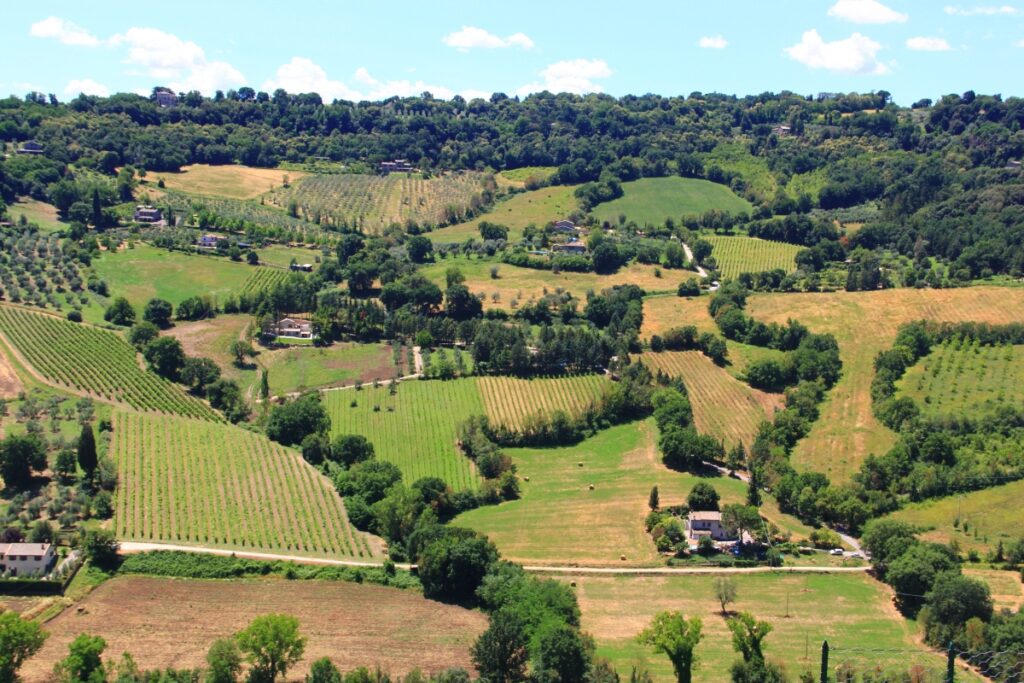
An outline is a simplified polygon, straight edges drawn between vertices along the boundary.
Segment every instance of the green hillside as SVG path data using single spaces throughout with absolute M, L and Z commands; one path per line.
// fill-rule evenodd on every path
M 700 179 L 673 177 L 646 178 L 621 184 L 625 195 L 618 199 L 598 205 L 592 212 L 599 220 L 617 223 L 620 214 L 639 224 L 661 224 L 668 216 L 678 221 L 681 216 L 698 214 L 714 209 L 735 213 L 751 210 L 751 205 L 731 191 L 728 187 Z

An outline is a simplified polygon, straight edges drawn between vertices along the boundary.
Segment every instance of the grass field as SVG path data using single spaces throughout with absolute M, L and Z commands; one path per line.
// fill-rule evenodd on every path
M 911 504 L 891 516 L 927 530 L 921 535 L 924 539 L 945 544 L 954 540 L 965 550 L 973 549 L 984 552 L 995 548 L 1001 539 L 1004 543 L 1024 536 L 1020 523 L 1021 503 L 1024 498 L 1024 481 L 1018 481 L 987 489 L 965 494 Z M 960 525 L 954 524 L 959 519 Z
M 742 272 L 754 273 L 782 268 L 787 273 L 796 270 L 795 256 L 803 247 L 796 245 L 743 236 L 725 236 L 706 234 L 701 237 L 713 245 L 712 256 L 715 260 L 721 273 L 724 278 L 735 278 Z
M 897 384 L 899 394 L 913 397 L 926 415 L 977 415 L 986 413 L 999 406 L 1019 405 L 1024 399 L 1024 346 L 983 346 L 969 340 L 951 340 L 938 347 L 908 370 Z
M 268 195 L 269 202 L 283 209 L 295 201 L 300 216 L 314 222 L 338 225 L 357 225 L 367 232 L 378 232 L 392 224 L 412 220 L 420 224 L 438 224 L 446 220 L 446 210 L 452 206 L 461 216 L 471 205 L 472 199 L 484 190 L 485 174 L 474 172 L 454 172 L 425 179 L 417 174 L 392 174 L 385 176 L 349 174 L 320 174 L 307 176 L 287 189 L 278 189 Z
M 349 526 L 343 503 L 328 480 L 293 452 L 260 435 L 237 427 L 192 421 L 186 419 L 116 412 L 110 452 L 118 468 L 119 484 L 115 497 L 114 529 L 118 539 L 189 544 L 329 557 L 372 558 L 380 556 L 379 542 Z
M 394 364 L 390 347 L 380 344 L 337 343 L 327 347 L 296 347 L 261 351 L 257 358 L 258 366 L 267 369 L 271 395 L 279 395 L 314 388 L 336 386 L 357 381 L 366 382 L 376 379 L 386 381 L 401 373 Z
M 7 211 L 12 220 L 17 221 L 23 214 L 28 222 L 37 224 L 42 232 L 53 232 L 69 228 L 70 224 L 60 221 L 57 209 L 53 205 L 36 200 L 29 197 L 20 197 L 17 202 L 8 207 Z
M 985 569 L 966 567 L 963 571 L 965 575 L 983 581 L 989 585 L 996 610 L 1007 609 L 1015 612 L 1024 607 L 1024 585 L 1016 572 L 1003 570 Z
M 503 171 L 496 175 L 496 180 L 500 183 L 504 182 L 512 186 L 521 187 L 525 185 L 526 181 L 532 178 L 542 181 L 546 181 L 557 171 L 557 167 L 534 166 L 530 167 L 525 167 Z
M 646 353 L 639 357 L 653 371 L 662 370 L 672 377 L 681 377 L 687 388 L 697 428 L 702 433 L 710 434 L 725 442 L 728 448 L 740 441 L 749 449 L 761 421 L 770 420 L 775 410 L 784 407 L 784 397 L 779 394 L 771 394 L 754 389 L 735 378 L 698 351 Z
M 409 381 L 401 383 L 393 397 L 387 387 L 332 391 L 324 394 L 324 404 L 331 417 L 333 434 L 363 434 L 374 444 L 378 457 L 397 464 L 403 472 L 403 479 L 408 485 L 425 476 L 439 476 L 457 490 L 475 490 L 478 485 L 478 478 L 470 460 L 460 453 L 456 446 L 457 425 L 471 415 L 483 414 L 484 406 L 474 378 L 445 381 Z
M 300 681 L 314 660 L 327 656 L 345 672 L 363 665 L 401 676 L 416 668 L 432 674 L 453 665 L 472 669 L 468 649 L 487 623 L 484 613 L 427 600 L 415 592 L 366 584 L 339 582 L 270 580 L 199 581 L 123 575 L 101 584 L 80 603 L 81 610 L 68 610 L 45 625 L 50 636 L 42 650 L 22 668 L 22 676 L 30 683 L 47 681 L 56 662 L 67 655 L 68 644 L 81 632 L 102 636 L 109 643 L 104 658 L 116 662 L 124 651 L 131 653 L 141 670 L 205 667 L 205 655 L 213 640 L 232 636 L 256 617 L 268 613 L 286 613 L 299 618 L 301 634 L 309 638 L 303 660 L 288 674 Z
M 622 183 L 624 195 L 618 199 L 595 206 L 592 212 L 598 220 L 617 225 L 620 214 L 640 225 L 662 225 L 667 217 L 678 221 L 683 216 L 698 215 L 715 208 L 729 213 L 749 212 L 752 207 L 747 201 L 739 197 L 726 186 L 701 179 L 684 178 L 676 176 L 658 178 L 648 178 Z
M 551 186 L 528 192 L 518 193 L 507 199 L 496 204 L 492 209 L 473 220 L 430 232 L 426 236 L 436 243 L 460 243 L 470 238 L 481 240 L 478 225 L 484 220 L 509 227 L 509 241 L 517 241 L 522 239 L 522 231 L 528 224 L 533 224 L 540 228 L 547 224 L 564 218 L 579 208 L 574 193 L 577 186 Z
M 183 166 L 179 173 L 161 173 L 155 174 L 158 179 L 163 179 L 167 188 L 192 194 L 239 199 L 251 199 L 283 185 L 285 175 L 292 182 L 296 182 L 305 176 L 303 172 L 264 168 L 257 168 L 238 165 L 227 165 L 213 166 L 202 164 Z
M 725 503 L 744 501 L 747 485 L 736 479 L 721 477 L 702 479 L 690 474 L 671 471 L 662 465 L 656 447 L 656 429 L 651 421 L 614 426 L 573 447 L 506 449 L 516 466 L 521 479 L 522 499 L 480 508 L 460 515 L 454 523 L 486 532 L 506 558 L 533 564 L 564 564 L 572 562 L 589 565 L 659 565 L 662 561 L 643 525 L 650 487 L 658 485 L 662 506 L 684 503 L 689 490 L 699 481 L 707 481 L 717 489 Z M 803 537 L 811 531 L 769 504 L 761 511 L 779 526 Z
M 316 269 L 316 258 L 323 256 L 320 250 L 289 246 L 278 244 L 272 244 L 257 250 L 260 258 L 260 263 L 281 268 L 288 268 L 293 258 L 299 263 L 311 263 Z
M 220 257 L 187 254 L 161 249 L 144 244 L 136 244 L 135 248 L 112 253 L 106 253 L 94 262 L 93 268 L 97 276 L 107 282 L 111 296 L 124 296 L 140 311 L 148 300 L 155 297 L 162 298 L 176 305 L 186 298 L 207 295 L 215 298 L 239 292 L 258 269 Z
M 597 292 L 615 285 L 635 284 L 650 292 L 675 292 L 681 282 L 697 276 L 695 272 L 686 270 L 661 269 L 661 278 L 655 275 L 656 266 L 633 263 L 610 275 L 590 273 L 563 272 L 556 274 L 548 270 L 517 267 L 492 259 L 473 259 L 455 257 L 440 260 L 421 269 L 426 276 L 444 289 L 446 278 L 446 270 L 456 266 L 466 278 L 465 283 L 472 293 L 484 296 L 484 308 L 513 309 L 512 302 L 517 301 L 520 306 L 540 298 L 546 293 L 554 293 L 559 289 L 567 291 L 583 301 L 590 290 Z M 498 278 L 490 278 L 491 267 L 498 267 Z
M 921 290 L 898 289 L 869 292 L 854 292 L 754 295 L 748 300 L 747 312 L 758 321 L 785 323 L 788 318 L 799 320 L 815 332 L 826 332 L 836 335 L 844 367 L 842 376 L 822 406 L 822 416 L 794 450 L 793 461 L 797 466 L 823 472 L 837 480 L 849 479 L 867 455 L 884 453 L 894 443 L 895 435 L 876 420 L 871 410 L 870 385 L 874 373 L 873 362 L 878 352 L 890 347 L 901 324 L 913 320 L 926 319 L 951 322 L 976 321 L 1000 324 L 1018 321 L 1024 306 L 1024 290 L 1017 288 L 974 287 L 965 289 Z M 672 318 L 665 309 L 659 312 L 659 321 Z
M 571 377 L 524 379 L 509 377 L 480 377 L 476 379 L 488 415 L 492 423 L 520 429 L 524 418 L 539 413 L 560 409 L 572 414 L 578 414 L 595 402 L 609 386 L 609 381 L 603 375 L 584 375 Z
M 106 400 L 126 404 L 138 410 L 178 414 L 212 420 L 219 419 L 214 411 L 170 382 L 139 367 L 135 349 L 116 333 L 15 307 L 0 306 L 0 333 L 45 379 L 74 393 L 84 393 Z
M 822 641 L 827 639 L 832 649 L 832 664 L 849 661 L 859 667 L 921 664 L 935 674 L 944 671 L 944 658 L 920 648 L 914 641 L 914 623 L 904 620 L 893 607 L 886 586 L 860 573 L 824 575 L 802 574 L 758 574 L 733 576 L 737 590 L 737 602 L 729 607 L 733 611 L 749 611 L 775 628 L 765 641 L 765 658 L 783 665 L 790 680 L 797 680 L 802 672 L 811 671 L 817 681 Z M 718 683 L 729 681 L 729 666 L 740 656 L 733 651 L 730 635 L 714 595 L 714 575 L 664 577 L 623 577 L 577 576 L 560 579 L 575 582 L 582 613 L 582 628 L 596 638 L 598 655 L 609 658 L 620 674 L 628 677 L 631 666 L 648 668 L 658 683 L 669 683 L 675 680 L 667 657 L 635 642 L 636 635 L 648 625 L 657 611 L 678 610 L 688 617 L 699 616 L 703 622 L 704 638 L 697 648 L 698 665 L 693 674 L 696 681 Z

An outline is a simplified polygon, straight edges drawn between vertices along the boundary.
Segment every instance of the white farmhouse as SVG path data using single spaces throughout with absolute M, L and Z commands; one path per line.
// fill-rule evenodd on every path
M 47 543 L 11 543 L 9 544 L 0 544 L 0 572 L 7 573 L 13 576 L 29 577 L 33 576 L 42 577 L 51 570 L 56 560 L 56 556 L 53 546 Z

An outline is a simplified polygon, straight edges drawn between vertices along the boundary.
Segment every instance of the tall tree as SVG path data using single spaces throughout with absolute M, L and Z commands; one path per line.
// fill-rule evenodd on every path
M 482 679 L 491 683 L 515 683 L 526 680 L 526 665 L 529 657 L 527 649 L 528 640 L 525 623 L 517 612 L 503 609 L 493 613 L 487 630 L 483 632 L 474 644 L 471 651 L 473 662 Z
M 77 458 L 79 465 L 85 474 L 87 480 L 91 481 L 95 474 L 98 464 L 98 458 L 94 434 L 91 425 L 87 424 L 82 427 L 77 447 Z
M 46 452 L 43 443 L 36 435 L 12 435 L 0 442 L 0 476 L 6 486 L 16 489 L 26 487 L 31 483 L 33 470 L 39 471 L 46 468 Z
M 101 636 L 92 636 L 82 633 L 73 640 L 69 647 L 69 655 L 56 665 L 55 670 L 59 680 L 71 683 L 101 683 L 107 679 L 103 669 L 102 654 L 106 647 L 106 642 Z
M 721 606 L 721 611 L 723 615 L 727 614 L 727 605 L 736 601 L 737 595 L 737 590 L 735 580 L 728 576 L 720 576 L 715 578 L 714 585 L 715 595 Z
M 692 683 L 692 671 L 696 664 L 695 649 L 702 638 L 702 621 L 695 617 L 688 620 L 679 612 L 664 611 L 657 614 L 649 627 L 640 633 L 637 638 L 640 643 L 654 647 L 656 651 L 663 653 L 670 659 L 677 679 L 677 683 Z
M 734 649 L 741 654 L 745 662 L 764 661 L 763 646 L 763 641 L 774 628 L 767 621 L 757 621 L 754 616 L 747 612 L 743 612 L 728 620 L 727 624 L 731 632 Z
M 660 502 L 659 499 L 659 493 L 657 485 L 652 487 L 650 492 L 648 504 L 651 510 L 658 510 Z
M 21 618 L 17 613 L 12 610 L 0 612 L 0 681 L 17 681 L 17 672 L 23 663 L 41 648 L 47 636 L 38 623 Z
M 252 666 L 249 680 L 269 683 L 280 677 L 285 677 L 288 669 L 300 660 L 305 650 L 306 639 L 299 634 L 297 618 L 281 614 L 268 614 L 256 618 L 244 629 L 236 635 L 236 640 Z

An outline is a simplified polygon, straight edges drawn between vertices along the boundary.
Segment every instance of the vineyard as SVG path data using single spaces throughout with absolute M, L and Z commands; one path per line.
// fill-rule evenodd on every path
M 0 306 L 0 331 L 34 368 L 48 380 L 61 386 L 111 401 L 124 403 L 139 410 L 177 414 L 211 420 L 219 419 L 214 411 L 201 402 L 189 396 L 173 384 L 139 367 L 135 349 L 115 333 L 89 326 L 70 322 L 49 315 L 35 313 L 8 306 Z
M 460 172 L 446 174 L 425 179 L 415 174 L 393 174 L 385 176 L 348 174 L 325 174 L 306 177 L 289 188 L 280 188 L 266 195 L 269 202 L 283 209 L 294 204 L 301 216 L 312 224 L 358 227 L 367 232 L 379 232 L 391 224 L 412 221 L 421 225 L 436 225 L 464 218 L 470 208 L 479 208 L 481 192 L 484 188 L 486 176 L 480 173 Z
M 554 410 L 563 410 L 573 415 L 577 415 L 596 402 L 608 386 L 608 381 L 602 375 L 583 375 L 564 378 L 521 379 L 509 377 L 479 377 L 477 381 L 487 415 L 493 424 L 506 426 L 514 429 L 523 427 L 524 418 L 542 412 L 550 412 Z
M 653 371 L 661 370 L 673 377 L 682 377 L 688 392 L 696 425 L 699 431 L 724 441 L 727 446 L 740 442 L 749 447 L 761 422 L 770 419 L 776 408 L 780 409 L 783 403 L 782 396 L 763 392 L 753 389 L 733 377 L 698 351 L 647 353 L 642 356 L 642 361 Z
M 725 236 L 708 234 L 701 237 L 713 245 L 712 255 L 722 276 L 726 278 L 734 278 L 743 272 L 754 273 L 778 269 L 790 272 L 796 269 L 795 256 L 803 247 L 796 245 L 742 236 Z
M 117 466 L 120 480 L 115 501 L 114 529 L 118 539 L 178 543 L 318 555 L 370 558 L 380 555 L 375 542 L 349 525 L 342 501 L 325 478 L 301 459 L 297 454 L 254 433 L 239 428 L 173 417 L 116 412 L 110 452 Z
M 249 276 L 242 285 L 240 293 L 251 296 L 270 289 L 281 283 L 288 278 L 290 271 L 274 268 L 261 267 L 254 268 Z
M 241 200 L 212 197 L 197 197 L 169 190 L 159 203 L 188 214 L 187 223 L 192 224 L 197 223 L 204 228 L 215 226 L 223 229 L 244 231 L 247 227 L 258 226 L 261 235 L 282 241 L 296 243 L 333 243 L 333 237 L 314 223 L 288 216 L 286 212 L 251 200 Z M 208 225 L 205 220 L 211 221 Z
M 360 390 L 329 391 L 324 394 L 324 404 L 330 415 L 334 434 L 362 434 L 372 442 L 379 458 L 395 463 L 402 471 L 404 480 L 410 484 L 421 477 L 434 476 L 444 479 L 454 490 L 475 490 L 479 482 L 469 459 L 460 453 L 456 445 L 458 424 L 470 416 L 483 414 L 484 407 L 474 379 L 459 379 L 448 381 L 408 381 L 396 385 L 394 395 L 388 385 Z
M 948 340 L 908 370 L 897 386 L 900 393 L 915 399 L 923 412 L 928 415 L 954 415 L 986 413 L 1000 406 L 1020 405 L 1024 398 L 1024 346 L 981 346 L 976 340 L 960 339 Z

